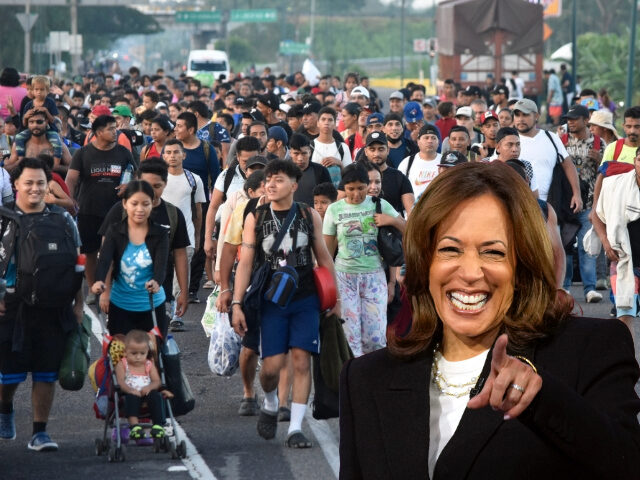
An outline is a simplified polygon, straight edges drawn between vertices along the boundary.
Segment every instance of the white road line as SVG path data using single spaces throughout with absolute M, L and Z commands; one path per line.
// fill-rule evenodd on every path
M 217 480 L 196 448 L 189 438 L 184 430 L 176 420 L 177 431 L 180 439 L 185 441 L 187 453 L 186 458 L 182 459 L 182 463 L 187 468 L 191 478 L 201 480 Z M 92 321 L 92 332 L 100 344 L 102 344 L 102 330 L 99 319 L 89 307 L 85 304 L 84 311 Z
M 333 434 L 326 421 L 320 421 L 313 418 L 311 410 L 311 406 L 310 404 L 305 413 L 305 417 L 322 450 L 325 457 L 336 478 L 339 476 L 339 453 L 338 444 Z

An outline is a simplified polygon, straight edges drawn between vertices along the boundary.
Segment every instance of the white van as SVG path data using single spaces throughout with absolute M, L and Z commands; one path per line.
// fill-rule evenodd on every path
M 187 75 L 192 77 L 200 73 L 212 73 L 217 80 L 221 74 L 225 74 L 227 80 L 230 75 L 230 67 L 228 58 L 226 52 L 218 50 L 191 50 L 188 57 L 187 70 Z

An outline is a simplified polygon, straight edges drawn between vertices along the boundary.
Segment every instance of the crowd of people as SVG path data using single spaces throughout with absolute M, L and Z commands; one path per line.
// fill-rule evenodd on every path
M 357 360 L 344 369 L 341 395 L 344 478 L 357 478 L 378 468 L 371 460 L 384 458 L 379 431 L 355 412 L 376 407 L 365 385 L 378 387 L 395 375 L 395 364 L 384 355 L 412 360 L 428 349 L 428 372 L 412 371 L 433 381 L 416 387 L 432 395 L 424 401 L 443 418 L 426 417 L 427 427 L 442 436 L 430 444 L 428 460 L 407 466 L 410 478 L 427 469 L 432 476 L 439 456 L 452 457 L 447 447 L 470 397 L 470 410 L 493 406 L 508 420 L 524 413 L 563 372 L 537 370 L 534 358 L 512 356 L 551 334 L 571 310 L 567 297 L 578 267 L 586 302 L 602 302 L 601 290 L 612 289 L 613 313 L 631 328 L 637 311 L 640 270 L 640 155 L 640 107 L 626 108 L 623 118 L 624 139 L 616 132 L 615 107 L 604 92 L 578 88 L 571 78 L 546 71 L 550 130 L 541 128 L 541 106 L 526 95 L 517 71 L 497 85 L 489 75 L 486 84 L 463 87 L 448 78 L 431 97 L 423 85 L 411 83 L 383 98 L 357 73 L 308 79 L 301 73 L 275 76 L 267 68 L 261 76 L 220 78 L 211 86 L 183 75 L 174 77 L 160 70 L 149 77 L 134 67 L 126 74 L 90 74 L 66 82 L 35 75 L 22 82 L 15 68 L 5 68 L 0 76 L 0 114 L 3 124 L 2 204 L 22 213 L 54 211 L 73 232 L 74 244 L 86 257 L 85 278 L 89 293 L 58 309 L 60 319 L 46 318 L 46 337 L 34 321 L 25 322 L 26 311 L 41 319 L 44 307 L 18 296 L 14 265 L 23 239 L 0 249 L 8 288 L 0 331 L 0 439 L 15 439 L 13 393 L 28 371 L 33 372 L 34 414 L 32 450 L 57 450 L 45 429 L 62 352 L 50 346 L 66 334 L 86 303 L 107 312 L 109 332 L 126 334 L 153 329 L 150 311 L 154 309 L 161 335 L 184 330 L 188 304 L 200 303 L 200 289 L 220 288 L 216 304 L 242 338 L 240 365 L 243 393 L 237 414 L 257 417 L 257 432 L 265 439 L 275 438 L 278 422 L 289 422 L 286 445 L 297 449 L 313 446 L 301 429 L 311 389 L 311 356 L 319 353 L 320 307 L 313 266 L 325 267 L 337 285 L 338 299 L 331 312 L 343 319 L 347 342 Z M 266 265 L 268 283 L 294 277 L 285 297 L 246 300 L 256 272 Z M 377 234 L 384 226 L 405 233 L 406 266 L 386 263 Z M 141 393 L 148 396 L 158 377 L 141 359 L 146 353 L 138 335 L 130 343 L 139 356 L 125 362 L 147 379 Z M 570 390 L 568 375 L 554 393 L 589 411 L 595 406 L 586 392 Z M 535 430 L 549 402 L 541 398 L 539 412 L 530 415 L 524 428 Z M 564 344 L 564 336 L 540 355 L 542 368 Z M 376 405 L 409 411 L 386 396 Z M 262 401 L 254 387 L 258 358 L 262 359 L 259 377 Z M 129 401 L 131 422 L 136 423 L 138 401 Z M 637 380 L 637 365 L 628 365 L 627 380 Z M 400 422 L 390 441 L 407 432 Z M 603 422 L 614 421 L 613 414 L 598 412 Z M 506 385 L 493 378 L 509 371 Z M 367 453 L 357 438 L 372 441 Z M 614 333 L 627 346 L 625 330 Z M 637 410 L 637 396 L 625 412 Z M 638 437 L 637 423 L 626 431 Z

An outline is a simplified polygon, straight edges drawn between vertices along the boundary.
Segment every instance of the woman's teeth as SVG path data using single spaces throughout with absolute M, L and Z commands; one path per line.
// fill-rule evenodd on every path
M 488 298 L 488 294 L 476 294 L 468 295 L 463 293 L 455 292 L 451 292 L 449 295 L 450 300 L 455 307 L 462 310 L 473 311 L 480 310 L 486 303 Z

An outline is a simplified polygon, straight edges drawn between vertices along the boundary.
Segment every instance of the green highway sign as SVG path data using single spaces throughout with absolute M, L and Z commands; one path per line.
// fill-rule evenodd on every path
M 259 23 L 268 22 L 277 22 L 277 9 L 235 9 L 231 10 L 230 21 L 233 22 Z
M 216 23 L 221 21 L 222 15 L 220 11 L 176 11 L 176 15 L 175 18 L 176 22 L 185 23 Z
M 309 54 L 310 50 L 309 46 L 305 43 L 296 42 L 290 41 L 281 41 L 279 51 L 283 55 L 293 55 L 297 54 L 304 55 Z

